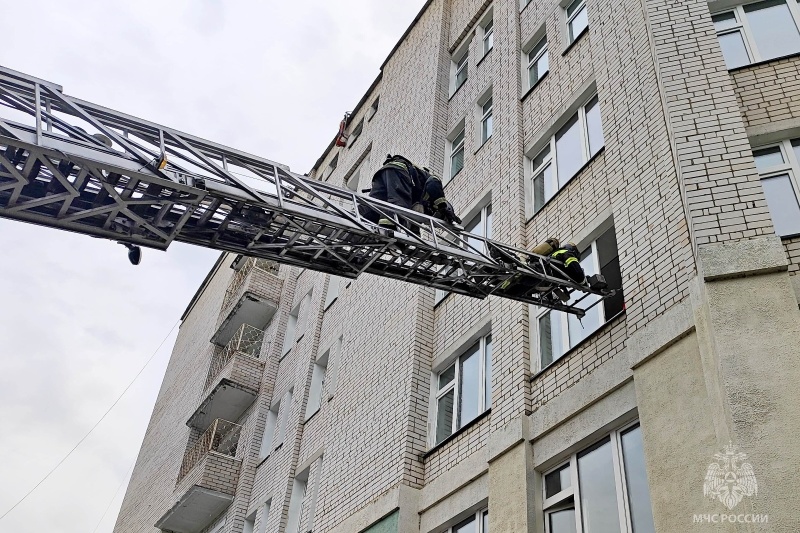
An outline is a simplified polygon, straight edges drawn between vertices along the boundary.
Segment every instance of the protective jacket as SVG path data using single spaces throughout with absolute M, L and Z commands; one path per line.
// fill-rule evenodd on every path
M 432 175 L 425 169 L 418 167 L 402 156 L 396 155 L 388 157 L 384 164 L 373 176 L 372 185 L 369 196 L 408 209 L 412 209 L 430 216 L 434 214 L 441 203 L 446 202 L 441 181 L 438 177 Z M 380 225 L 393 226 L 394 222 L 382 217 L 372 209 L 364 207 L 361 212 L 362 216 Z
M 571 280 L 578 284 L 586 284 L 586 278 L 578 256 L 571 251 L 563 248 L 560 248 L 551 254 L 550 257 L 555 260 L 562 262 L 564 265 L 563 271 L 569 276 Z

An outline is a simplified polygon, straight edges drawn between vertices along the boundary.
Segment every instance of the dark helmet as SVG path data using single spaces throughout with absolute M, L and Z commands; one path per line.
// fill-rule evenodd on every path
M 576 257 L 580 255 L 577 247 L 573 242 L 572 244 L 571 242 L 564 245 L 563 248 L 565 250 Z

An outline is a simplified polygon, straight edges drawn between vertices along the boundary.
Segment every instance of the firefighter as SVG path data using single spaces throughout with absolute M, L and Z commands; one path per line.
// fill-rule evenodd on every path
M 580 254 L 576 245 L 570 242 L 562 246 L 557 238 L 549 238 L 532 249 L 532 253 L 552 259 L 560 262 L 563 266 L 552 264 L 548 261 L 543 265 L 538 261 L 528 261 L 533 270 L 552 277 L 558 277 L 563 272 L 572 282 L 585 287 L 600 290 L 607 288 L 605 281 L 603 276 L 591 276 L 587 277 L 580 263 Z M 524 281 L 523 276 L 515 275 L 503 283 L 500 288 L 510 295 L 517 296 L 523 296 L 534 291 L 545 293 L 551 290 L 556 297 L 563 302 L 569 301 L 569 291 L 561 287 L 554 287 L 551 283 L 543 281 L 534 284 Z
M 418 167 L 401 155 L 388 155 L 383 165 L 372 178 L 372 187 L 369 194 L 370 197 L 441 219 L 449 224 L 460 224 L 461 220 L 456 214 L 451 203 L 445 197 L 441 180 L 426 169 Z M 397 222 L 385 214 L 379 213 L 370 207 L 361 205 L 359 209 L 360 214 L 387 231 L 396 230 Z
M 563 246 L 550 253 L 549 257 L 563 263 L 564 267 L 562 270 L 567 274 L 572 281 L 579 285 L 589 286 L 583 269 L 580 263 L 580 254 L 577 247 L 574 243 L 568 243 Z

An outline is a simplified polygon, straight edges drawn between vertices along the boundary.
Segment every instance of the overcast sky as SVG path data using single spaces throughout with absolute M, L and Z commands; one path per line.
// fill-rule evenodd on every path
M 27 0 L 3 2 L 0 64 L 62 85 L 68 94 L 287 164 L 296 172 L 307 172 L 336 133 L 341 115 L 355 105 L 378 74 L 379 66 L 422 6 L 425 0 L 394 2 L 359 0 L 290 2 L 242 0 L 141 0 L 124 2 L 104 0 Z M 0 516 L 39 481 L 86 434 L 129 383 L 176 322 L 217 257 L 214 251 L 174 244 L 167 253 L 145 250 L 142 265 L 131 267 L 124 248 L 111 242 L 0 219 Z M 0 533 L 35 531 L 86 533 L 111 531 L 174 343 L 174 333 L 109 416 L 63 465 L 24 502 L 0 522 Z

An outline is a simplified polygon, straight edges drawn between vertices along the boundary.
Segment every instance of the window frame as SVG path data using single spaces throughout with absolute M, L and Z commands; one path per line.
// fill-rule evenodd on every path
M 489 510 L 488 507 L 484 507 L 475 512 L 444 531 L 443 533 L 455 533 L 457 529 L 467 524 L 470 520 L 474 520 L 476 526 L 475 533 L 489 533 L 485 531 L 483 526 L 484 522 L 483 517 L 489 514 Z
M 752 149 L 754 160 L 756 152 L 773 148 L 779 148 L 784 162 L 781 164 L 771 166 L 763 170 L 757 170 L 760 181 L 784 175 L 788 175 L 798 205 L 800 208 L 800 160 L 795 152 L 792 141 L 798 142 L 800 150 L 800 137 L 784 139 L 780 141 L 762 145 L 754 146 Z M 798 236 L 800 233 L 792 233 L 784 235 L 780 235 L 776 233 L 781 239 L 790 239 Z M 770 216 L 774 222 L 774 218 L 770 209 Z
M 525 71 L 526 75 L 525 79 L 527 84 L 528 90 L 533 89 L 544 77 L 549 71 L 549 44 L 546 33 L 541 38 L 537 39 L 527 52 L 524 51 L 527 62 L 527 66 Z M 538 75 L 538 80 L 534 83 L 531 82 L 531 70 L 546 54 L 547 56 L 548 67 L 545 71 Z M 544 41 L 544 45 L 531 60 L 531 55 Z
M 481 126 L 481 146 L 491 139 L 493 132 L 493 97 L 491 91 L 485 100 L 481 105 L 481 111 L 482 115 L 480 120 Z
M 490 13 L 488 19 L 481 26 L 483 33 L 482 40 L 482 44 L 483 56 L 485 56 L 493 49 L 494 39 L 494 28 L 493 13 Z
M 339 159 L 339 155 L 337 152 L 331 160 L 328 165 L 323 179 L 326 180 L 331 177 L 334 172 L 338 166 Z
M 568 47 L 577 41 L 581 35 L 587 31 L 589 26 L 588 19 L 588 10 L 586 0 L 574 0 L 564 7 L 564 11 L 566 18 L 566 26 L 567 38 L 566 40 Z M 587 26 L 580 31 L 572 35 L 572 24 L 582 10 L 586 10 L 587 20 Z M 580 5 L 570 16 L 569 12 L 569 8 L 576 4 Z
M 352 148 L 352 147 L 356 142 L 363 132 L 364 122 L 364 117 L 362 117 L 356 125 L 350 132 L 348 141 L 347 145 L 348 149 Z
M 602 329 L 605 324 L 618 315 L 606 316 L 605 306 L 601 302 L 593 305 L 599 310 L 599 324 L 595 329 L 587 333 L 584 338 L 571 345 L 569 331 L 569 314 L 564 312 L 529 304 L 529 314 L 532 318 L 529 325 L 529 338 L 535 347 L 530 349 L 532 355 L 535 351 L 536 357 L 535 364 L 531 366 L 541 372 L 555 364 L 577 346 L 589 339 Z M 540 320 L 550 313 L 557 313 L 554 315 L 560 319 L 561 345 L 565 347 L 562 354 L 553 357 L 552 361 L 544 366 L 542 360 Z M 606 227 L 602 224 L 598 229 L 597 235 L 587 245 L 581 249 L 581 255 L 586 250 L 590 249 L 594 272 L 601 273 L 600 255 L 597 243 L 599 239 L 609 231 L 613 231 L 616 239 L 616 228 L 613 223 Z
M 331 274 L 328 277 L 328 285 L 326 293 L 326 299 L 324 305 L 324 311 L 327 311 L 338 299 L 341 293 L 341 289 L 342 277 Z
M 759 50 L 757 41 L 748 20 L 744 7 L 750 5 L 761 3 L 768 0 L 757 0 L 740 3 L 734 6 L 712 11 L 710 14 L 712 18 L 721 15 L 729 13 L 733 13 L 737 24 L 733 27 L 717 31 L 715 27 L 715 31 L 718 42 L 721 35 L 725 35 L 740 32 L 749 61 L 746 64 L 733 67 L 726 67 L 730 70 L 764 62 L 776 60 L 787 55 L 793 55 L 799 52 L 795 52 L 786 54 L 772 58 L 765 59 Z M 800 38 L 800 8 L 797 1 L 789 0 L 783 0 L 790 12 L 790 15 Z
M 561 127 L 552 134 L 544 144 L 539 147 L 534 156 L 527 156 L 526 166 L 531 170 L 526 183 L 527 191 L 526 207 L 529 211 L 528 218 L 532 218 L 546 206 L 548 202 L 554 198 L 574 179 L 581 174 L 586 165 L 605 148 L 605 134 L 603 134 L 603 144 L 592 154 L 590 143 L 590 132 L 587 117 L 587 107 L 596 99 L 596 106 L 600 106 L 599 94 L 594 90 L 587 98 L 583 99 L 575 112 L 569 114 Z M 581 164 L 576 171 L 561 184 L 558 169 L 558 158 L 557 141 L 559 136 L 577 114 L 577 121 L 575 125 L 579 128 L 581 156 Z M 545 170 L 549 165 L 553 167 L 551 181 L 555 182 L 556 188 L 552 195 L 543 199 L 540 207 L 536 209 L 535 183 L 537 176 Z M 549 153 L 539 166 L 533 167 L 534 161 L 548 149 Z M 602 133 L 603 121 L 601 112 L 600 117 L 600 127 Z
M 266 533 L 266 528 L 269 517 L 272 500 L 270 497 L 261 507 L 262 510 L 261 515 L 261 519 L 259 524 L 258 533 Z
M 455 358 L 442 366 L 441 370 L 434 372 L 432 377 L 433 385 L 433 426 L 431 434 L 431 446 L 436 446 L 445 441 L 463 427 L 478 418 L 492 406 L 486 404 L 486 384 L 487 378 L 486 355 L 487 344 L 491 342 L 493 332 L 489 331 L 474 341 L 467 344 L 465 349 L 461 350 Z M 479 401 L 478 414 L 467 422 L 461 423 L 462 378 L 461 373 L 461 359 L 467 354 L 472 355 L 472 348 L 478 345 L 479 366 L 478 377 L 479 384 L 477 394 Z M 439 400 L 450 392 L 454 391 L 452 423 L 449 434 L 437 442 L 439 405 Z M 454 376 L 452 381 L 440 388 L 439 381 L 440 376 L 451 368 L 454 368 Z M 488 373 L 491 375 L 491 366 Z
M 458 126 L 448 135 L 447 142 L 449 150 L 448 163 L 448 170 L 446 174 L 448 176 L 446 183 L 448 183 L 458 175 L 464 169 L 466 152 L 465 148 L 466 132 L 465 122 L 462 120 Z M 462 161 L 461 166 L 454 174 L 453 169 L 453 158 L 459 150 L 462 154 Z M 460 142 L 456 143 L 456 139 L 461 138 Z
M 488 225 L 489 217 L 493 212 L 491 197 L 489 199 L 481 203 L 475 212 L 462 227 L 466 228 L 469 227 L 476 217 L 481 217 L 480 223 L 483 237 L 491 240 L 491 232 L 492 226 Z M 434 296 L 434 307 L 438 306 L 451 292 L 436 288 Z
M 326 350 L 316 359 L 312 365 L 312 373 L 307 400 L 304 421 L 306 422 L 316 414 L 321 409 L 323 396 L 327 379 L 328 368 L 330 361 L 330 356 L 331 346 Z
M 379 108 L 380 102 L 380 95 L 377 95 L 373 101 L 367 114 L 367 121 L 371 121 L 377 112 Z
M 462 48 L 451 56 L 451 68 L 450 95 L 451 97 L 466 83 L 469 78 L 469 43 L 465 43 Z M 463 80 L 459 83 L 459 76 L 463 70 L 464 74 Z
M 641 428 L 641 421 L 637 419 L 623 425 L 571 454 L 568 459 L 541 473 L 541 483 L 539 489 L 542 495 L 541 515 L 544 523 L 545 533 L 551 533 L 549 516 L 555 512 L 567 509 L 574 509 L 576 533 L 584 533 L 582 514 L 578 465 L 578 456 L 607 439 L 611 444 L 615 488 L 617 499 L 617 510 L 622 533 L 633 533 L 631 513 L 627 484 L 627 479 L 623 456 L 622 435 L 636 427 Z M 548 498 L 546 491 L 546 477 L 551 473 L 557 472 L 565 466 L 569 466 L 570 472 L 570 487 Z

